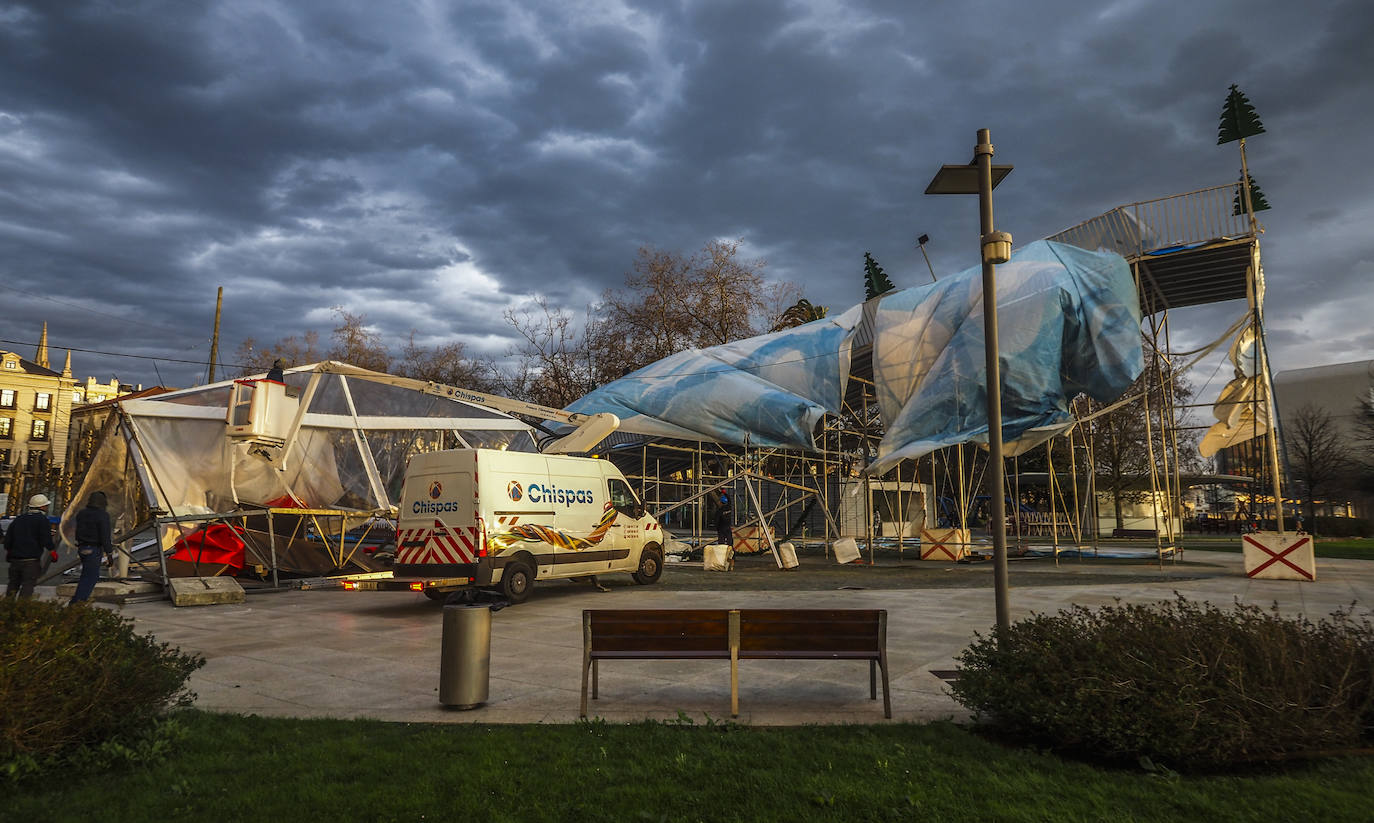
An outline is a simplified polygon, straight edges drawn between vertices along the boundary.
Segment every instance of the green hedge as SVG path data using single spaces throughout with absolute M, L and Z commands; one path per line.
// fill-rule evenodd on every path
M 994 729 L 1059 751 L 1121 762 L 1143 759 L 1180 768 L 1214 769 L 1243 763 L 1374 745 L 1374 626 L 1341 613 L 1315 623 L 1239 605 L 1228 611 L 1179 599 L 1151 605 L 1117 605 L 1093 610 L 1079 605 L 1053 616 L 1039 615 L 1011 625 L 1004 644 L 980 635 L 959 657 L 960 677 L 951 687 L 954 696 Z
M 156 746 L 156 738 L 169 728 L 165 716 L 170 707 L 190 704 L 195 696 L 185 688 L 190 674 L 205 661 L 133 632 L 132 622 L 107 609 L 86 605 L 65 606 L 53 601 L 0 599 L 0 772 L 15 777 L 56 761 L 90 761 L 95 751 L 115 752 Z

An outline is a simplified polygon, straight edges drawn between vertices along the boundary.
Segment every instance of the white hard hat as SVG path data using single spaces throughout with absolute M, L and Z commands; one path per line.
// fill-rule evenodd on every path
M 28 504 L 30 508 L 43 508 L 48 507 L 51 501 L 44 494 L 40 493 L 34 495 L 29 499 Z

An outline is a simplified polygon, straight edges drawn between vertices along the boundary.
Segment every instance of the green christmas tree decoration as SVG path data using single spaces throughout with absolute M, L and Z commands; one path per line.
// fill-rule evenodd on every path
M 870 300 L 895 289 L 894 285 L 879 264 L 874 260 L 869 252 L 865 252 L 864 256 L 865 262 L 865 277 L 866 295 L 865 300 Z
M 1266 132 L 1258 115 L 1246 96 L 1240 91 L 1236 85 L 1232 83 L 1221 115 L 1218 136 L 1218 145 Z
M 1257 213 L 1271 208 L 1262 191 L 1252 176 L 1249 176 L 1250 197 L 1253 211 Z M 1233 201 L 1233 215 L 1244 215 L 1243 192 L 1238 189 Z

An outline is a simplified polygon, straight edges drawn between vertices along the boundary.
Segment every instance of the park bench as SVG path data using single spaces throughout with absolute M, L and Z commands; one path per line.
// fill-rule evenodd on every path
M 1157 535 L 1157 530 L 1153 529 L 1135 529 L 1113 528 L 1112 538 L 1154 539 Z
M 730 660 L 731 716 L 738 717 L 738 660 L 746 659 L 869 660 L 870 698 L 876 700 L 877 678 L 881 670 L 885 718 L 891 718 L 886 648 L 886 610 L 814 609 L 614 609 L 583 611 L 584 654 L 582 671 L 581 716 L 587 717 L 589 679 L 592 699 L 598 699 L 599 660 L 698 659 Z

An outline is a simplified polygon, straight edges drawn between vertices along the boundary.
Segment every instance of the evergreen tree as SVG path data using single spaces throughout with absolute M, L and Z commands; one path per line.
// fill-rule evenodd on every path
M 783 312 L 774 323 L 770 331 L 777 331 L 802 325 L 826 317 L 828 313 L 828 307 L 812 304 L 807 298 L 802 298 Z
M 865 252 L 864 256 L 865 262 L 865 277 L 866 295 L 865 300 L 870 300 L 895 289 L 895 287 L 879 264 L 874 260 L 869 252 Z
M 1238 140 L 1266 132 L 1255 110 L 1246 97 L 1235 84 L 1232 84 L 1221 114 L 1218 137 L 1218 145 Z
M 1257 213 L 1271 208 L 1262 191 L 1252 176 L 1249 176 L 1250 196 L 1253 211 Z M 1233 200 L 1233 214 L 1238 215 L 1244 214 L 1244 207 L 1242 194 L 1239 189 Z

